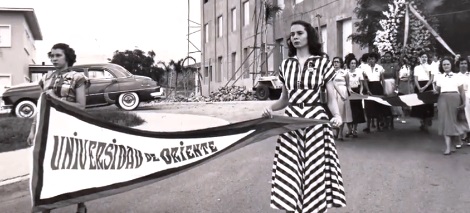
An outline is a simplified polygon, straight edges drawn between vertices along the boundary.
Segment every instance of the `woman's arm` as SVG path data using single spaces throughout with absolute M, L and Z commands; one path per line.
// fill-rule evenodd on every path
M 271 106 L 272 111 L 276 111 L 281 110 L 288 106 L 289 102 L 288 91 L 284 84 L 282 87 L 282 92 L 280 98 L 274 103 Z
M 336 92 L 334 88 L 334 85 L 332 81 L 331 81 L 327 83 L 326 88 L 327 88 L 328 100 L 327 104 L 329 109 L 333 116 L 334 117 L 340 116 L 339 115 L 339 109 L 337 101 L 335 98 L 330 98 L 334 96 Z
M 464 86 L 462 85 L 461 84 L 458 88 L 459 93 L 461 97 L 461 106 L 459 107 L 464 108 L 466 104 L 466 103 L 465 99 L 466 101 Z

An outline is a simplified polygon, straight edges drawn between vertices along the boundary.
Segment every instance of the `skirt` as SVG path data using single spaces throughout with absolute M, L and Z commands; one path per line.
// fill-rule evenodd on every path
M 395 92 L 396 89 L 395 84 L 395 79 L 385 79 L 384 90 L 384 95 L 387 96 L 393 96 L 397 95 Z M 386 106 L 384 108 L 385 115 L 388 116 L 392 115 L 397 116 L 399 116 L 403 114 L 402 107 L 398 106 L 394 106 L 390 107 Z
M 341 116 L 343 123 L 348 123 L 352 122 L 352 114 L 351 110 L 350 101 L 351 100 L 347 99 L 344 101 L 340 98 L 343 97 L 348 97 L 349 95 L 349 93 L 346 87 L 346 85 L 337 85 L 336 87 L 338 91 L 337 90 L 336 99 L 338 104 L 339 112 Z
M 333 137 L 333 132 L 330 124 L 326 123 L 285 133 L 280 135 L 277 142 L 273 165 L 272 175 L 271 198 L 271 208 L 282 210 L 292 211 L 297 213 L 316 212 L 326 212 L 329 208 L 346 206 L 346 200 L 339 158 L 335 143 Z M 289 106 L 285 109 L 285 115 L 291 117 L 300 117 L 323 120 L 328 119 L 325 109 L 321 106 L 305 107 Z
M 467 93 L 466 98 L 465 114 L 466 115 L 467 123 L 469 126 L 469 130 L 470 128 L 470 97 Z
M 365 113 L 368 118 L 377 118 L 382 117 L 384 113 L 382 113 L 383 107 L 384 105 L 381 104 L 374 101 L 368 100 L 364 100 L 364 103 Z M 374 95 L 378 95 L 382 96 L 383 94 L 383 88 L 380 81 L 375 81 L 371 82 L 368 82 L 369 89 L 372 94 Z
M 458 136 L 463 134 L 469 130 L 468 122 L 459 122 L 457 119 L 457 109 L 461 104 L 460 95 L 457 91 L 452 93 L 441 93 L 439 96 L 437 105 L 438 109 L 438 134 L 446 136 Z
M 413 117 L 422 119 L 435 117 L 434 116 L 434 104 L 425 104 L 421 105 L 412 107 L 412 108 L 410 116 Z M 419 81 L 420 88 L 427 84 L 427 81 Z M 429 85 L 425 90 L 425 91 L 429 91 L 432 90 L 432 85 Z M 415 93 L 419 93 L 419 91 L 417 87 L 415 87 Z
M 399 84 L 398 85 L 398 94 L 400 95 L 404 95 L 413 93 L 414 89 L 412 88 L 414 88 L 410 82 L 407 81 L 409 80 L 400 80 Z
M 355 124 L 364 123 L 366 122 L 365 118 L 364 111 L 362 103 L 362 100 L 350 100 L 351 111 L 352 115 L 352 121 L 351 123 Z M 355 88 L 351 88 L 354 92 L 359 94 L 359 87 Z

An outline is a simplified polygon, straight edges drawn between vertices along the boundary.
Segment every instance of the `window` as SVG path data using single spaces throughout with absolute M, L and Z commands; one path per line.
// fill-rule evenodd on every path
M 295 5 L 296 4 L 298 4 L 304 1 L 302 0 L 294 0 Z
M 250 17 L 249 4 L 251 2 L 247 1 L 243 3 L 243 17 L 244 15 L 243 22 L 243 26 L 247 26 L 248 25 L 250 21 Z
M 105 70 L 89 70 L 88 73 L 88 77 L 91 79 L 107 79 L 114 78 L 114 76 L 112 74 Z
M 328 52 L 327 44 L 328 39 L 327 34 L 327 26 L 322 26 L 321 29 L 321 36 L 323 44 L 322 47 L 323 52 L 329 53 Z
M 209 24 L 205 24 L 204 27 L 204 32 L 205 36 L 204 34 L 205 39 L 205 43 L 208 43 L 209 41 Z
M 222 56 L 219 56 L 217 61 L 217 65 L 216 76 L 215 75 L 216 79 L 216 82 L 221 82 L 221 77 L 223 73 L 223 63 Z
M 221 16 L 220 15 L 217 19 L 217 37 L 222 37 L 223 33 L 223 17 Z
M 338 50 L 337 48 L 338 54 L 336 55 L 343 56 L 344 56 L 352 52 L 352 43 L 350 39 L 347 38 L 352 34 L 352 23 L 351 19 L 345 19 L 347 20 L 342 20 L 337 22 L 338 38 L 337 36 Z
M 237 18 L 236 11 L 237 13 L 236 8 L 233 8 L 231 11 L 231 26 L 232 32 L 236 31 L 237 27 L 236 24 L 237 24 L 236 20 Z
M 248 48 L 244 48 L 243 51 L 243 57 L 244 55 L 243 62 L 244 60 L 243 69 L 243 74 L 244 78 L 248 78 L 250 77 L 249 68 L 250 60 L 248 59 L 247 58 L 249 54 L 248 52 Z
M 233 52 L 231 55 L 231 73 L 229 73 L 227 72 L 229 76 L 227 79 L 231 80 L 235 80 L 235 76 L 234 75 L 236 72 L 236 52 Z
M 208 77 L 209 75 L 209 70 L 207 69 L 210 69 L 206 66 L 205 68 L 204 66 L 204 77 Z
M 0 47 L 11 47 L 11 36 L 12 38 L 11 31 L 11 26 L 9 25 L 0 25 Z

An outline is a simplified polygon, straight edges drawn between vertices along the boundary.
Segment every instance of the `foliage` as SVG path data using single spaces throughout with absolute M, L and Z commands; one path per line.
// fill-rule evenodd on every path
M 12 151 L 20 149 L 27 148 L 28 146 L 26 142 L 28 136 L 31 128 L 32 119 L 28 119 L 13 117 L 0 117 L 0 153 L 3 152 Z M 117 111 L 106 109 L 101 109 L 97 110 L 96 109 L 92 110 L 87 111 L 98 119 L 114 123 L 119 125 L 132 127 L 143 124 L 145 121 L 140 117 L 134 113 L 121 111 Z
M 389 0 L 357 0 L 357 4 L 354 12 L 360 21 L 354 23 L 357 31 L 349 36 L 353 43 L 359 44 L 362 48 L 373 47 L 373 43 L 376 35 L 376 32 L 381 29 L 380 26 L 379 20 L 385 18 L 384 14 L 381 12 L 386 10 Z
M 155 55 L 155 51 L 149 51 L 146 55 L 143 50 L 137 49 L 130 50 L 120 51 L 116 50 L 114 53 L 113 58 L 108 60 L 112 63 L 118 64 L 122 66 L 132 73 L 136 75 L 140 75 L 149 77 L 156 81 L 160 82 L 164 74 L 164 70 L 160 68 L 155 66 L 155 61 L 154 59 Z

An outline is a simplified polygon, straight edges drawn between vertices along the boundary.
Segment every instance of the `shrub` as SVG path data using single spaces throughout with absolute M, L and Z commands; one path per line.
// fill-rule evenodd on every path
M 28 145 L 26 141 L 30 131 L 33 119 L 28 119 L 13 117 L 0 117 L 0 153 L 3 152 L 12 151 L 28 147 Z M 131 127 L 139 125 L 144 123 L 145 121 L 140 117 L 134 113 L 128 112 L 109 110 L 91 110 L 87 112 L 91 114 L 96 118 L 102 120 L 108 121 L 119 125 Z

